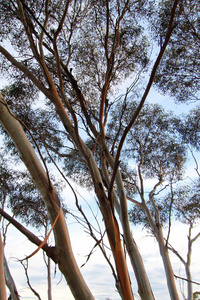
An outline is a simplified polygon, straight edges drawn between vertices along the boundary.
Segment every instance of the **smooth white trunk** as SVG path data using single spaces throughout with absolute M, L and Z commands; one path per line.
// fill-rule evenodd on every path
M 159 246 L 160 252 L 163 262 L 166 276 L 168 288 L 171 300 L 179 300 L 179 298 L 175 282 L 174 274 L 169 256 L 169 254 L 168 250 L 165 245 L 165 242 L 163 236 L 162 229 L 161 226 L 158 230 L 158 234 L 157 238 Z
M 188 266 L 187 263 L 185 267 L 187 279 L 188 280 L 187 285 L 187 300 L 193 300 L 193 296 L 192 281 L 191 283 L 192 279 L 192 278 L 190 270 L 190 266 Z
M 5 129 L 12 139 L 18 149 L 18 150 L 23 161 L 31 175 L 34 182 L 42 195 L 48 211 L 48 212 L 52 225 L 59 211 L 59 218 L 54 229 L 54 233 L 57 253 L 58 257 L 58 264 L 61 271 L 65 277 L 75 299 L 84 300 L 94 299 L 84 280 L 82 275 L 77 265 L 72 251 L 71 244 L 64 216 L 61 208 L 60 207 L 60 202 L 57 194 L 54 188 L 50 183 L 47 175 L 35 152 L 18 121 L 11 115 L 6 106 L 6 102 L 0 93 L 0 120 Z

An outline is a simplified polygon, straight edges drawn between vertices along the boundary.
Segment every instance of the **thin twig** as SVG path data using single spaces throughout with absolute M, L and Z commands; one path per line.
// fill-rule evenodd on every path
M 188 282 L 198 285 L 200 285 L 200 283 L 193 281 L 187 279 L 180 276 L 174 274 L 174 277 Z
M 26 265 L 21 261 L 20 261 L 22 265 L 24 268 L 27 281 L 27 283 L 29 287 L 36 297 L 40 300 L 42 300 L 40 296 L 37 292 L 32 286 L 30 282 L 30 280 L 28 274 L 28 262 L 27 260 Z

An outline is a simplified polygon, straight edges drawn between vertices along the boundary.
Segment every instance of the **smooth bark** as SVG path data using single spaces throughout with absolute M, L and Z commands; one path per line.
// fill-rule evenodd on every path
M 59 218 L 54 228 L 54 234 L 58 259 L 58 264 L 61 271 L 65 277 L 75 299 L 94 299 L 81 274 L 74 257 L 66 224 L 58 196 L 44 169 L 35 153 L 35 152 L 18 121 L 13 117 L 7 107 L 2 95 L 0 95 L 0 120 L 5 129 L 8 133 L 17 147 L 22 159 L 31 175 L 38 189 L 42 195 L 47 208 L 52 225 L 59 212 Z
M 164 267 L 169 292 L 171 300 L 179 300 L 179 298 L 176 285 L 175 283 L 174 274 L 169 255 L 168 249 L 164 240 L 162 226 L 160 220 L 159 212 L 157 210 L 157 223 L 155 223 L 150 212 L 147 207 L 145 203 L 146 202 L 143 202 L 143 206 L 150 225 L 153 232 L 157 240 Z
M 168 288 L 171 299 L 172 300 L 179 300 L 179 296 L 177 290 L 175 282 L 174 274 L 173 270 L 169 256 L 169 253 L 167 248 L 163 237 L 162 228 L 160 227 L 158 231 L 157 239 L 159 246 L 160 252 L 163 262 L 166 276 Z
M 189 265 L 187 264 L 186 263 L 185 268 L 187 279 L 187 300 L 193 300 L 193 296 L 192 281 L 192 277 L 190 269 L 190 263 Z

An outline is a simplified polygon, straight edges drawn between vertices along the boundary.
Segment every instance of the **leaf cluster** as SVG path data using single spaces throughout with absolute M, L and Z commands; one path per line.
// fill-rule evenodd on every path
M 191 224 L 195 224 L 199 222 L 200 214 L 200 185 L 199 180 L 198 180 L 193 183 L 194 184 L 184 186 L 176 190 L 174 194 L 174 208 L 176 212 L 176 217 L 184 223 Z
M 179 101 L 199 100 L 199 91 L 200 87 L 199 82 L 199 77 L 200 63 L 199 56 L 200 34 L 200 21 L 199 14 L 200 6 L 199 1 L 193 1 L 183 0 L 179 2 L 176 14 L 176 18 L 172 35 L 168 46 L 155 78 L 155 83 L 159 89 L 159 90 L 169 94 Z M 155 16 L 153 28 L 157 39 L 162 46 L 163 35 L 167 28 L 167 20 L 166 16 L 169 16 L 172 1 L 161 1 L 160 8 Z

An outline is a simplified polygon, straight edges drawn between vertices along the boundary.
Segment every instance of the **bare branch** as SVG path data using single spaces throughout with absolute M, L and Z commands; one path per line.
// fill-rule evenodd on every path
M 143 208 L 143 207 L 142 203 L 128 196 L 127 195 L 127 199 L 138 206 L 142 208 Z
M 14 66 L 25 74 L 38 88 L 40 90 L 44 93 L 44 95 L 48 97 L 50 99 L 52 99 L 52 95 L 49 89 L 45 88 L 45 87 L 34 75 L 31 71 L 20 62 L 15 59 L 6 49 L 1 46 L 0 47 L 0 51 Z
M 22 225 L 12 217 L 0 208 L 0 214 L 6 219 L 14 226 L 34 244 L 38 246 L 40 246 L 42 243 L 42 241 L 36 236 Z M 44 250 L 48 257 L 50 257 L 56 264 L 57 262 L 57 258 L 55 250 L 55 249 L 56 248 L 48 246 L 46 243 L 42 246 L 43 251 Z
M 198 163 L 196 158 L 191 148 L 189 148 L 189 149 L 191 153 L 193 158 L 196 165 L 196 168 L 195 169 L 199 177 L 200 177 L 199 168 L 198 167 Z
M 176 275 L 174 273 L 174 277 L 188 282 L 198 285 L 200 285 L 200 283 L 193 281 L 187 279 Z
M 20 261 L 25 271 L 26 279 L 27 279 L 27 283 L 29 287 L 35 296 L 40 300 L 41 300 L 41 298 L 39 294 L 37 292 L 32 286 L 30 282 L 30 280 L 28 274 L 28 261 L 25 262 L 27 263 L 23 263 L 22 261 Z

